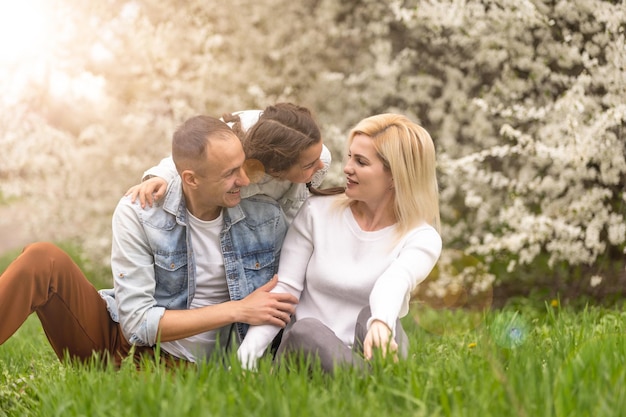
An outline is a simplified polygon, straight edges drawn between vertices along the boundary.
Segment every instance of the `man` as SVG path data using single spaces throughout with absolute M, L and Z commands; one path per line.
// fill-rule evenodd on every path
M 9 338 L 34 310 L 57 356 L 62 359 L 66 351 L 73 359 L 86 360 L 95 352 L 112 357 L 116 364 L 130 354 L 154 354 L 158 342 L 168 356 L 194 362 L 207 358 L 216 347 L 230 344 L 231 326 L 236 323 L 238 341 L 243 338 L 249 324 L 286 325 L 297 301 L 292 295 L 269 293 L 276 284 L 275 274 L 286 226 L 282 212 L 275 201 L 262 195 L 241 201 L 240 188 L 250 183 L 244 169 L 245 156 L 240 140 L 225 123 L 207 116 L 197 116 L 186 121 L 173 135 L 172 155 L 179 174 L 168 190 L 161 204 L 145 210 L 125 196 L 119 203 L 113 216 L 112 268 L 114 280 L 114 289 L 97 292 L 66 253 L 50 243 L 30 244 L 0 277 L 0 345 Z

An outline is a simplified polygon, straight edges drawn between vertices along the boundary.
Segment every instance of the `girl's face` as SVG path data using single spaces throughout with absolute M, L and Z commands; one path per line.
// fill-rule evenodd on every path
M 359 201 L 374 203 L 382 201 L 387 194 L 391 193 L 393 183 L 391 173 L 385 169 L 382 161 L 375 150 L 374 145 L 371 138 L 362 134 L 356 134 L 350 145 L 346 163 L 344 167 L 344 172 L 347 178 L 346 190 L 345 192 L 347 197 Z
M 317 143 L 312 145 L 301 152 L 297 162 L 287 169 L 278 173 L 277 177 L 295 183 L 306 183 L 310 182 L 314 174 L 319 170 L 324 167 L 324 163 L 320 160 L 323 144 L 321 140 Z

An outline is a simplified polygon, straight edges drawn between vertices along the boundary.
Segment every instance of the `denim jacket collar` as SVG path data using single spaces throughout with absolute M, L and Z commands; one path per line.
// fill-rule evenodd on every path
M 171 183 L 164 199 L 163 206 L 163 210 L 175 216 L 178 224 L 187 226 L 188 222 L 187 217 L 187 208 L 181 184 L 181 180 L 178 175 Z M 237 206 L 225 209 L 226 214 L 224 217 L 224 231 L 228 231 L 232 225 L 237 223 L 245 218 L 245 214 L 239 204 Z

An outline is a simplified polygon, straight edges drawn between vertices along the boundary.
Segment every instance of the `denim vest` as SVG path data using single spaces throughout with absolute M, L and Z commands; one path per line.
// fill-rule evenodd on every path
M 128 197 L 122 198 L 115 211 L 113 218 L 113 241 L 111 265 L 115 285 L 113 289 L 99 291 L 107 303 L 109 312 L 113 320 L 120 323 L 125 336 L 131 344 L 153 346 L 156 342 L 159 321 L 166 309 L 189 309 L 194 296 L 196 285 L 196 271 L 194 253 L 190 240 L 187 211 L 179 176 L 171 184 L 162 203 L 143 210 L 138 204 L 131 204 Z M 239 205 L 223 210 L 224 225 L 220 235 L 220 240 L 230 300 L 240 300 L 270 280 L 277 271 L 280 252 L 287 227 L 281 208 L 276 201 L 264 195 L 258 195 L 241 200 Z M 242 340 L 248 328 L 248 324 L 236 323 L 238 337 Z

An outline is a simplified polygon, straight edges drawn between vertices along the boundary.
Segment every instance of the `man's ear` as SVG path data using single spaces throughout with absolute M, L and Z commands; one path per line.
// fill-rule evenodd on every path
M 183 183 L 193 188 L 197 187 L 198 182 L 194 172 L 190 170 L 186 170 L 181 173 L 181 178 Z

